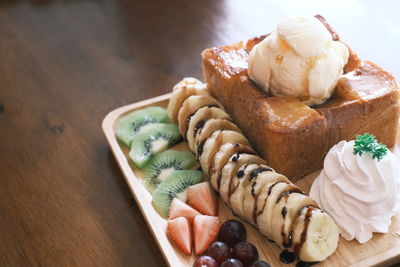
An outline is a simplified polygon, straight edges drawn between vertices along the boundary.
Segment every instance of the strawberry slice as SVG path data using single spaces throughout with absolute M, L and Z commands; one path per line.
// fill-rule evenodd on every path
M 203 182 L 189 187 L 187 193 L 188 204 L 203 214 L 211 216 L 217 216 L 218 212 L 218 202 L 215 194 L 209 182 Z
M 199 255 L 205 251 L 206 251 L 209 246 L 213 243 L 217 236 L 220 228 L 220 221 L 218 217 L 212 216 L 203 215 L 199 215 L 194 218 L 193 230 L 194 234 L 194 239 L 195 255 Z
M 192 240 L 191 229 L 189 220 L 183 217 L 179 217 L 172 220 L 168 220 L 167 231 L 167 235 L 176 245 L 183 253 L 187 255 L 191 255 L 192 251 Z
M 178 217 L 184 217 L 188 219 L 192 222 L 193 222 L 194 217 L 198 215 L 201 215 L 198 211 L 194 209 L 182 201 L 175 197 L 171 203 L 171 204 L 169 212 L 169 218 L 170 220 L 174 219 Z

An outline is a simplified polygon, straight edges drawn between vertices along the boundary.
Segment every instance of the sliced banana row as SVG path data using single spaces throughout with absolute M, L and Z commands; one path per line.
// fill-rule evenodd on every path
M 336 250 L 338 239 L 338 228 L 330 216 L 318 208 L 316 203 L 283 175 L 275 172 L 261 157 L 257 156 L 254 150 L 219 102 L 209 95 L 204 84 L 193 78 L 186 78 L 175 86 L 168 107 L 168 113 L 173 121 L 177 121 L 181 133 L 186 139 L 190 148 L 196 155 L 199 160 L 203 172 L 209 176 L 211 185 L 220 195 L 223 200 L 236 214 L 255 226 L 265 235 L 283 249 L 294 251 L 301 261 L 313 262 L 324 260 Z
M 182 105 L 183 101 L 187 98 L 192 95 L 209 95 L 205 84 L 194 78 L 185 78 L 173 87 L 173 91 L 167 108 L 168 114 L 172 121 L 172 122 L 177 123 L 178 121 L 178 113 Z

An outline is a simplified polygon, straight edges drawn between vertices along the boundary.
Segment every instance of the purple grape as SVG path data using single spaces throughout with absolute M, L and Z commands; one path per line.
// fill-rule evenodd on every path
M 254 245 L 248 242 L 241 242 L 237 244 L 236 244 L 233 249 L 233 257 L 239 260 L 243 263 L 244 266 L 248 266 L 255 261 L 258 260 L 259 256 L 257 249 Z
M 206 253 L 209 256 L 215 259 L 215 261 L 219 264 L 220 264 L 227 259 L 231 257 L 231 251 L 227 244 L 223 242 L 219 241 L 218 241 L 211 244 Z
M 238 259 L 230 258 L 226 260 L 219 266 L 222 267 L 243 267 L 243 265 Z
M 238 243 L 246 240 L 246 231 L 244 226 L 240 221 L 236 220 L 228 220 L 223 223 L 220 229 L 218 236 L 218 240 L 226 243 L 229 247 L 233 247 L 234 246 Z
M 208 256 L 201 256 L 197 258 L 193 265 L 193 267 L 218 267 L 218 264 L 212 257 Z
M 262 261 L 256 260 L 258 261 L 254 261 L 249 267 L 270 267 L 270 266 L 267 262 L 263 261 Z

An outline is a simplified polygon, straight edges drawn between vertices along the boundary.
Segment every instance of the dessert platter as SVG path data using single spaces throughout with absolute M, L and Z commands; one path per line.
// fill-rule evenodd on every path
M 394 76 L 372 62 L 360 59 L 321 16 L 295 16 L 284 19 L 271 33 L 234 44 L 205 49 L 202 54 L 204 82 L 186 77 L 172 88 L 172 93 L 119 108 L 109 113 L 103 121 L 103 131 L 117 161 L 159 247 L 169 266 L 237 266 L 371 266 L 386 265 L 400 261 L 400 156 L 392 151 L 399 139 L 399 88 Z

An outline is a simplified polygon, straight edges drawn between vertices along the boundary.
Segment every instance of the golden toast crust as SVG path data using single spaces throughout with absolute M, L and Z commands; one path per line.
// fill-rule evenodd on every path
M 225 46 L 207 49 L 202 54 L 204 79 L 211 94 L 219 100 L 250 141 L 256 150 L 267 162 L 276 171 L 289 177 L 294 181 L 307 174 L 322 167 L 325 155 L 332 146 L 342 140 L 353 140 L 356 135 L 367 132 L 376 136 L 378 140 L 390 146 L 394 146 L 399 117 L 399 91 L 396 81 L 392 75 L 373 63 L 368 61 L 361 62 L 355 53 L 351 51 L 349 62 L 344 71 L 349 72 L 340 79 L 333 95 L 328 101 L 321 105 L 313 108 L 306 106 L 297 99 L 289 97 L 277 97 L 269 95 L 257 87 L 249 78 L 247 72 L 247 62 L 249 50 L 266 36 L 249 40 L 246 44 L 238 43 L 232 46 Z

